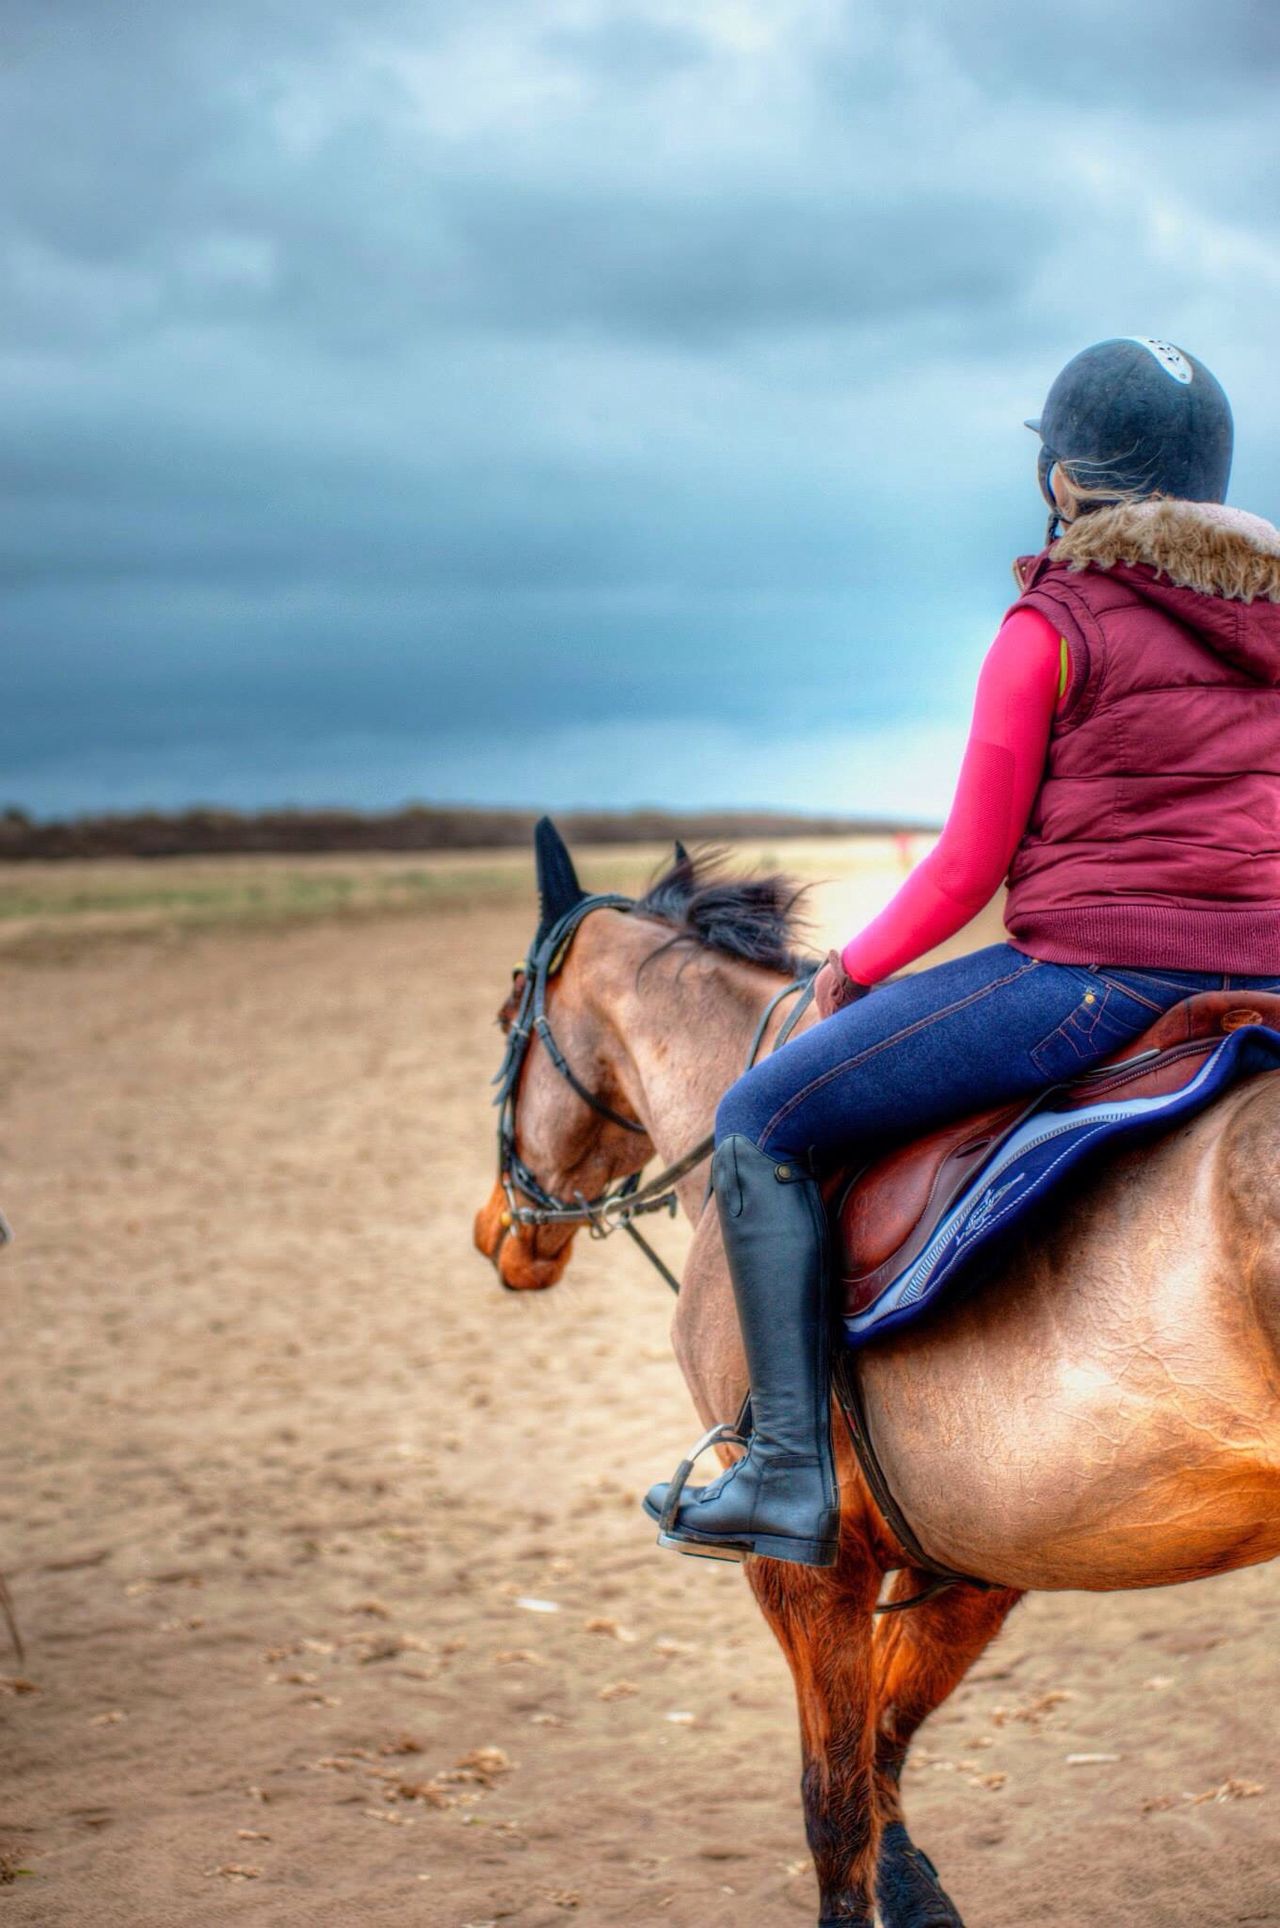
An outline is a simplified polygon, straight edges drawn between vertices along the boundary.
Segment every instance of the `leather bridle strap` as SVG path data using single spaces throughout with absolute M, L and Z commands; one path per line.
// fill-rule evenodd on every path
M 615 894 L 595 894 L 579 899 L 549 930 L 539 933 L 523 968 L 525 981 L 497 1077 L 499 1178 L 508 1202 L 504 1221 L 509 1225 L 587 1225 L 593 1237 L 604 1238 L 621 1227 L 631 1237 L 674 1293 L 681 1288 L 677 1277 L 633 1224 L 636 1216 L 664 1210 L 675 1216 L 678 1183 L 709 1158 L 714 1148 L 714 1134 L 709 1132 L 680 1157 L 642 1184 L 640 1172 L 589 1200 L 580 1194 L 568 1201 L 549 1192 L 516 1151 L 516 1093 L 525 1058 L 535 1037 L 542 1043 L 555 1070 L 585 1104 L 612 1123 L 635 1134 L 646 1135 L 645 1124 L 622 1113 L 582 1083 L 554 1036 L 546 1007 L 549 982 L 561 968 L 577 930 L 588 915 L 599 908 L 633 909 L 634 900 Z M 812 997 L 812 978 L 802 977 L 781 988 L 768 1003 L 753 1036 L 745 1069 L 755 1062 L 773 1014 L 787 997 L 800 993 L 773 1046 L 785 1043 Z
M 575 1074 L 554 1038 L 545 1010 L 538 1009 L 533 1020 L 534 1029 L 541 1040 L 555 1069 L 585 1103 L 600 1115 L 624 1129 L 635 1134 L 646 1135 L 644 1124 L 625 1116 L 587 1088 Z
M 785 1043 L 794 1030 L 799 1019 L 813 999 L 813 977 L 794 980 L 780 989 L 767 1003 L 754 1033 L 743 1070 L 750 1069 L 756 1062 L 769 1025 L 777 1009 L 786 998 L 801 992 L 796 1004 L 781 1027 L 772 1048 L 775 1052 Z
M 547 931 L 539 933 L 523 968 L 525 983 L 497 1077 L 499 1179 L 507 1199 L 506 1224 L 534 1227 L 551 1224 L 587 1225 L 595 1237 L 605 1237 L 622 1225 L 674 1290 L 679 1288 L 674 1276 L 630 1222 L 638 1214 L 666 1210 L 673 1215 L 678 1204 L 674 1185 L 708 1156 L 714 1143 L 710 1135 L 642 1186 L 639 1171 L 593 1198 L 564 1199 L 548 1191 L 516 1151 L 516 1108 L 519 1079 L 527 1053 L 535 1037 L 541 1041 L 556 1072 L 591 1109 L 623 1130 L 647 1136 L 645 1124 L 622 1113 L 592 1090 L 576 1074 L 554 1036 L 546 1006 L 549 982 L 562 966 L 573 939 L 585 918 L 598 908 L 632 909 L 634 900 L 615 894 L 592 894 L 577 901 Z

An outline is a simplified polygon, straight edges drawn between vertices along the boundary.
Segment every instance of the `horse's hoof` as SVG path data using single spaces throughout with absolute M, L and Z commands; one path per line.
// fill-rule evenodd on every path
M 963 1919 L 943 1889 L 930 1858 L 913 1845 L 903 1823 L 892 1823 L 883 1832 L 877 1881 L 877 1903 L 884 1928 L 964 1928 Z
M 942 1888 L 936 1888 L 932 1893 L 915 1899 L 904 1908 L 899 1897 L 887 1909 L 882 1902 L 878 1918 L 886 1928 L 964 1928 L 963 1920 Z

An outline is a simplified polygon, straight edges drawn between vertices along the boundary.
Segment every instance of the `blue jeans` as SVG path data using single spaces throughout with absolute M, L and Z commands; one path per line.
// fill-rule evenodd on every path
M 1058 964 L 1039 960 L 1003 943 L 879 986 L 864 998 L 817 1024 L 747 1071 L 726 1093 L 716 1115 L 716 1141 L 740 1132 L 773 1158 L 808 1162 L 813 1168 L 872 1155 L 968 1113 L 1024 1097 L 1086 1069 L 1133 1039 L 1173 1004 L 1201 989 L 1280 990 L 1280 977 Z

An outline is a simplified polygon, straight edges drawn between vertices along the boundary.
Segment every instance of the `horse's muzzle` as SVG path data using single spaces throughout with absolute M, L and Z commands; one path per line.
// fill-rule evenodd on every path
M 543 1291 L 557 1282 L 566 1268 L 572 1248 L 573 1228 L 562 1236 L 554 1252 L 539 1251 L 537 1245 L 551 1236 L 546 1229 L 511 1225 L 505 1193 L 499 1183 L 476 1216 L 474 1223 L 474 1242 L 478 1250 L 492 1262 L 505 1289 L 513 1291 Z

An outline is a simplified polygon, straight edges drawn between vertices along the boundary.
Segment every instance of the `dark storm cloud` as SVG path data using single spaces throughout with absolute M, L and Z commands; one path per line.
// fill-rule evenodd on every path
M 755 330 L 811 325 L 852 327 L 891 316 L 984 312 L 1017 300 L 1039 242 L 1031 211 L 961 203 L 943 194 L 925 204 L 893 199 L 871 207 L 821 190 L 787 200 L 740 190 L 686 206 L 666 200 L 629 201 L 619 196 L 531 192 L 519 188 L 501 193 L 483 191 L 452 210 L 458 244 L 473 266 L 470 283 L 444 304 L 452 319 L 502 325 L 596 325 L 621 337 L 635 333 L 696 345 Z
M 1280 292 L 1271 101 L 1280 30 L 1245 6 L 1106 9 L 1088 0 L 1054 23 L 1010 3 L 832 8 L 825 0 L 717 0 L 705 9 L 560 0 L 489 6 L 171 5 L 81 2 L 52 9 L 10 4 L 0 92 L 0 401 L 0 570 L 12 656 L 3 748 L 10 792 L 48 805 L 184 795 L 183 784 L 265 799 L 322 787 L 329 744 L 337 794 L 382 798 L 385 781 L 494 794 L 530 779 L 529 743 L 545 740 L 561 781 L 677 798 L 692 781 L 689 731 L 739 730 L 704 766 L 763 795 L 768 740 L 841 727 L 866 734 L 957 726 L 978 650 L 1006 595 L 1005 558 L 1039 535 L 1028 439 L 1018 426 L 1065 355 L 1096 335 L 1149 328 L 1185 338 L 1219 368 L 1262 430 L 1273 407 L 1266 349 Z M 1261 509 L 1275 476 L 1260 434 L 1237 469 Z M 619 716 L 654 734 L 592 750 Z
M 275 12 L 259 47 L 245 15 L 239 33 L 195 24 L 182 12 L 133 14 L 136 37 L 102 33 L 103 13 L 50 44 L 34 25 L 8 84 L 7 147 L 14 300 L 6 326 L 11 343 L 74 350 L 179 325 L 282 329 L 342 354 L 390 352 L 428 333 L 477 325 L 524 331 L 577 325 L 688 342 L 789 325 L 844 325 L 922 310 L 1001 312 L 1015 301 L 1042 240 L 1014 182 L 904 194 L 864 179 L 862 136 L 830 127 L 823 168 L 778 187 L 766 162 L 732 166 L 717 180 L 670 161 L 598 168 L 588 146 L 592 128 L 553 125 L 532 145 L 515 130 L 510 168 L 496 163 L 491 141 L 434 126 L 429 102 L 409 137 L 390 82 L 327 104 L 323 137 L 290 124 L 290 88 L 270 71 L 287 39 L 287 16 Z M 708 62 L 694 37 L 621 17 L 595 30 L 544 36 L 557 73 L 565 63 L 591 87 L 584 120 L 612 90 L 632 101 L 657 79 Z M 343 55 L 337 15 L 330 22 L 332 58 Z M 361 18 L 376 33 L 377 9 Z

